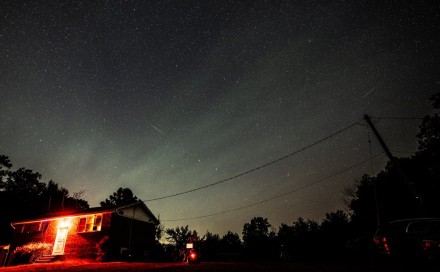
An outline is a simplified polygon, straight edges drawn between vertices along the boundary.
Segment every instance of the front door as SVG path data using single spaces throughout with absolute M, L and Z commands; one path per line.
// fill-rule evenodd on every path
M 64 250 L 68 232 L 68 227 L 59 227 L 57 231 L 57 235 L 54 244 L 52 255 L 64 255 Z

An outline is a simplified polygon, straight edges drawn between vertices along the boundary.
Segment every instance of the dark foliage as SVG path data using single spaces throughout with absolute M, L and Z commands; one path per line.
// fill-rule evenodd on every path
M 277 254 L 277 247 L 275 239 L 275 233 L 271 229 L 272 227 L 269 222 L 267 218 L 257 217 L 253 217 L 250 222 L 245 224 L 243 228 L 243 236 L 244 252 L 245 258 L 255 260 L 267 260 L 275 258 Z
M 111 246 L 111 242 L 109 236 L 106 235 L 98 242 L 96 246 L 97 250 L 97 255 L 96 260 L 99 261 L 105 261 L 109 260 L 109 250 Z
M 135 202 L 140 201 L 138 197 L 133 194 L 132 190 L 128 188 L 124 188 L 120 187 L 119 189 L 103 201 L 100 202 L 101 207 L 109 207 L 123 205 L 135 203 Z
M 280 247 L 280 258 L 285 261 L 302 261 L 310 259 L 314 256 L 316 256 L 319 249 L 319 225 L 317 222 L 310 220 L 305 221 L 304 219 L 300 217 L 291 225 L 281 224 L 278 231 L 278 240 Z
M 350 237 L 350 229 L 349 218 L 347 214 L 341 211 L 327 213 L 325 218 L 321 224 L 312 220 L 305 220 L 300 217 L 291 225 L 282 224 L 279 228 L 277 237 L 280 248 L 280 253 L 279 258 L 283 261 L 296 261 L 337 260 L 344 256 L 345 246 L 346 242 Z
M 243 244 L 238 234 L 228 231 L 228 233 L 224 235 L 221 239 L 220 244 L 221 242 L 221 248 L 218 256 L 220 260 L 236 260 L 240 259 L 243 249 Z
M 185 227 L 177 227 L 174 229 L 166 229 L 165 232 L 169 237 L 166 238 L 169 242 L 173 244 L 179 249 L 184 248 L 185 245 L 188 241 L 192 233 L 187 224 Z
M 203 256 L 203 259 L 206 260 L 213 261 L 218 260 L 219 254 L 221 250 L 221 240 L 219 235 L 218 234 L 214 234 L 208 231 L 207 231 L 202 242 L 201 243 L 200 248 L 201 256 Z
M 333 260 L 337 260 L 344 256 L 345 249 L 346 243 L 352 236 L 352 232 L 348 215 L 342 211 L 338 210 L 339 211 L 328 213 L 327 212 L 326 217 L 322 222 L 320 226 L 320 235 L 321 239 L 318 248 L 322 249 L 321 254 L 322 259 Z

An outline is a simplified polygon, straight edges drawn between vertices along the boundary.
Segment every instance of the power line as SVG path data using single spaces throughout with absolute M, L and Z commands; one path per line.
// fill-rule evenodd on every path
M 425 118 L 421 117 L 369 117 L 371 118 L 385 120 L 422 120 Z
M 155 198 L 144 200 L 142 202 L 148 202 L 160 200 L 177 196 L 190 193 L 204 189 L 229 181 L 248 174 L 259 170 L 271 165 L 288 158 L 308 149 L 325 141 L 359 124 L 360 123 L 356 122 L 340 130 L 321 139 L 315 142 L 284 156 L 274 160 L 252 169 L 246 171 L 225 179 L 202 186 L 185 191 Z
M 418 151 L 402 151 L 394 150 L 391 152 L 396 153 L 407 155 L 413 155 Z
M 161 220 L 164 222 L 171 222 L 189 220 L 193 220 L 220 215 L 236 211 L 244 209 L 265 203 L 280 198 L 307 188 L 322 182 L 348 171 L 369 161 L 379 156 L 384 154 L 384 152 L 381 152 L 364 160 L 344 169 L 334 173 L 328 176 L 311 183 L 276 196 L 252 203 L 247 205 L 232 209 L 200 216 L 194 217 L 175 219 L 167 219 Z

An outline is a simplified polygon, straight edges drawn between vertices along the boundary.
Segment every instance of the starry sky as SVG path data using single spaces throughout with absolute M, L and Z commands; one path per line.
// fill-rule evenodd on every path
M 416 150 L 419 120 L 389 118 L 394 117 L 422 117 L 432 112 L 429 97 L 439 91 L 439 5 L 420 1 L 416 4 L 393 1 L 48 1 L 4 1 L 0 2 L 0 153 L 9 156 L 15 168 L 25 167 L 42 173 L 44 182 L 52 179 L 73 193 L 85 190 L 84 198 L 94 207 L 120 187 L 129 187 L 140 199 L 149 200 L 190 190 L 221 181 L 259 167 L 289 154 L 295 154 L 258 170 L 194 192 L 146 203 L 155 215 L 159 215 L 166 227 L 187 225 L 203 234 L 206 230 L 223 235 L 229 230 L 241 234 L 243 225 L 255 216 L 267 217 L 275 228 L 281 223 L 292 224 L 299 216 L 321 221 L 327 212 L 345 208 L 341 191 L 351 185 L 365 173 L 376 173 L 383 168 L 386 158 L 382 154 L 369 161 L 368 128 L 362 119 L 364 114 L 374 115 L 378 130 L 396 156 L 408 156 Z M 371 155 L 383 151 L 372 135 Z M 321 142 L 313 144 L 355 123 L 359 124 Z M 235 210 L 271 198 L 275 199 L 251 207 Z M 215 216 L 188 219 L 233 210 Z

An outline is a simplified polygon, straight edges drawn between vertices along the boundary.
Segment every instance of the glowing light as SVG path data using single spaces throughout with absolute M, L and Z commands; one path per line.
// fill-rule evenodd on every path
M 72 223 L 70 218 L 65 218 L 61 220 L 58 225 L 59 228 L 68 228 L 70 227 Z
M 425 241 L 424 246 L 425 250 L 426 249 L 431 247 L 431 241 Z

